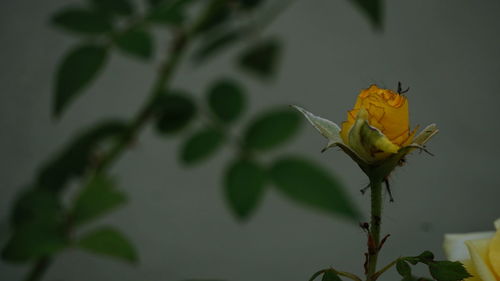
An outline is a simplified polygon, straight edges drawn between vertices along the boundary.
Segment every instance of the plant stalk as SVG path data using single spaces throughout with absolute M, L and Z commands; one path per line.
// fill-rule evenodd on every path
M 380 248 L 380 234 L 381 224 L 382 202 L 382 181 L 379 179 L 374 177 L 370 177 L 371 195 L 371 218 L 369 231 L 368 236 L 368 255 L 366 271 L 366 281 L 372 281 L 376 280 L 377 276 L 375 275 L 376 271 L 378 255 Z

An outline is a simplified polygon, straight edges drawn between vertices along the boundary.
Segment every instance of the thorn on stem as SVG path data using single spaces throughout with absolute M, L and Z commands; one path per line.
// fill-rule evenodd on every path
M 388 238 L 390 237 L 390 234 L 387 234 L 381 241 L 379 246 L 378 249 L 380 251 Z
M 394 197 L 393 199 L 392 193 L 390 187 L 389 181 L 387 177 L 384 181 L 384 182 L 386 186 L 386 188 L 390 198 L 390 202 L 394 202 Z
M 360 190 L 360 191 L 363 196 L 370 187 L 370 184 L 368 184 L 368 185 L 364 187 L 361 189 Z

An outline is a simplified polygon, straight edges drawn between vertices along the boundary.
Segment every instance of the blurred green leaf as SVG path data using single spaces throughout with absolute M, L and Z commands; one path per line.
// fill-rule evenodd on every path
M 351 0 L 361 11 L 361 12 L 365 14 L 371 22 L 375 28 L 381 28 L 382 26 L 382 18 L 383 20 L 382 11 L 382 0 Z
M 242 38 L 243 30 L 226 30 L 221 33 L 205 37 L 207 38 L 202 42 L 200 47 L 195 52 L 194 58 L 197 63 L 201 63 L 213 56 L 219 53 L 226 48 L 235 43 Z
M 124 122 L 115 120 L 110 120 L 101 122 L 77 135 L 69 144 L 52 159 L 42 166 L 37 179 L 37 185 L 38 187 L 58 192 L 63 189 L 70 179 L 83 175 L 89 166 L 96 161 L 95 154 L 98 147 L 104 142 L 120 136 L 126 131 L 128 125 Z
M 84 34 L 98 34 L 107 32 L 112 30 L 113 27 L 110 18 L 106 16 L 106 14 L 96 11 L 83 8 L 72 7 L 61 10 L 52 17 L 52 21 L 55 25 L 68 31 Z
M 268 39 L 268 40 L 259 42 L 246 50 L 242 53 L 238 60 L 239 66 L 243 69 L 261 78 L 271 78 L 276 71 L 278 62 L 280 57 L 281 45 L 279 41 L 275 39 Z
M 264 150 L 271 149 L 280 146 L 292 137 L 297 132 L 302 120 L 299 114 L 289 108 L 281 108 L 266 112 L 258 116 L 248 127 L 244 135 L 245 145 L 253 149 Z
M 65 236 L 61 225 L 49 220 L 39 220 L 24 224 L 17 228 L 5 246 L 2 251 L 2 259 L 6 260 L 6 261 L 19 263 L 33 260 L 52 255 L 68 246 L 68 242 Z
M 63 111 L 81 92 L 98 74 L 104 65 L 107 58 L 107 50 L 104 46 L 94 45 L 81 45 L 76 48 L 72 49 L 63 59 L 57 70 L 55 80 L 55 95 L 53 101 L 53 115 L 59 118 Z
M 360 213 L 344 191 L 342 186 L 332 173 L 305 159 L 298 157 L 288 156 L 290 157 L 284 157 L 276 161 L 272 167 L 271 174 L 273 180 L 277 188 L 287 196 L 297 202 L 335 215 L 341 215 L 349 219 L 358 221 Z
M 231 209 L 237 217 L 239 219 L 243 220 L 248 218 L 256 208 L 264 193 L 264 190 L 267 179 L 267 174 L 263 167 L 256 163 L 250 160 L 240 159 L 230 164 L 230 165 L 226 171 L 224 181 L 224 188 L 227 201 Z
M 107 14 L 113 14 L 126 16 L 132 14 L 134 10 L 134 8 L 132 4 L 129 0 L 91 0 L 92 4 L 100 11 Z
M 433 278 L 439 281 L 457 281 L 465 279 L 472 276 L 467 271 L 464 267 L 463 264 L 457 261 L 456 262 L 448 261 L 436 261 L 429 264 L 429 270 Z
M 76 199 L 72 213 L 72 218 L 75 224 L 80 224 L 88 222 L 97 218 L 115 209 L 126 202 L 126 198 L 125 194 L 116 189 L 115 184 L 111 179 L 103 175 L 97 175 L 91 179 L 83 189 Z
M 119 231 L 112 227 L 102 227 L 84 235 L 78 242 L 77 246 L 82 249 L 86 250 L 90 252 L 104 255 L 134 263 L 138 261 L 138 256 L 136 250 L 128 239 Z
M 52 191 L 34 188 L 30 188 L 19 195 L 15 202 L 10 217 L 10 222 L 12 230 L 11 236 L 2 251 L 2 258 L 10 262 L 24 262 L 36 259 L 53 254 L 61 250 L 68 245 L 64 232 L 63 224 L 64 220 L 64 210 L 58 195 Z
M 399 274 L 403 277 L 411 277 L 412 275 L 411 267 L 403 260 L 398 260 L 396 264 L 396 268 Z
M 146 1 L 150 7 L 155 7 L 160 4 L 167 1 L 171 1 L 169 0 L 146 0 Z
M 324 272 L 322 279 L 322 281 L 342 281 L 335 271 L 331 270 L 328 270 Z
M 119 35 L 115 38 L 115 42 L 120 50 L 126 53 L 142 59 L 148 59 L 152 57 L 153 51 L 153 39 L 150 33 L 143 29 L 133 29 Z
M 264 0 L 236 0 L 241 6 L 244 10 L 252 10 L 256 8 L 261 4 L 265 2 Z
M 212 1 L 206 1 L 208 6 L 206 7 L 207 11 L 204 15 L 205 17 L 200 20 L 197 25 L 193 33 L 202 33 L 207 32 L 212 30 L 216 27 L 222 26 L 222 24 L 227 22 L 231 15 L 232 10 L 231 9 L 231 1 L 223 0 L 216 0 Z
M 177 91 L 173 92 L 167 93 L 157 102 L 156 109 L 157 117 L 156 128 L 160 133 L 167 134 L 175 133 L 186 127 L 196 114 L 196 107 L 194 101 L 185 93 Z
M 241 84 L 235 80 L 227 79 L 220 79 L 211 86 L 208 92 L 208 103 L 211 110 L 220 121 L 229 122 L 236 120 L 243 112 L 245 105 L 245 100 L 244 91 Z
M 10 218 L 10 225 L 14 228 L 18 228 L 26 224 L 30 224 L 34 222 L 54 222 L 54 224 L 62 222 L 63 216 L 63 209 L 59 198 L 56 193 L 49 190 L 34 188 L 30 188 L 27 190 L 23 191 L 15 201 Z
M 148 18 L 152 22 L 161 24 L 176 25 L 174 26 L 181 25 L 185 21 L 186 17 L 187 9 L 195 0 L 179 0 L 161 1 L 157 1 L 151 0 L 152 8 Z
M 224 135 L 217 129 L 208 127 L 197 132 L 188 138 L 184 143 L 180 151 L 180 160 L 185 164 L 191 165 L 196 164 L 204 160 L 215 153 L 218 148 L 222 145 L 224 139 Z

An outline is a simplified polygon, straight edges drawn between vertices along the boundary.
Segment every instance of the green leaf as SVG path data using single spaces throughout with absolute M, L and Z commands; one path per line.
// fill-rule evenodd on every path
M 11 262 L 25 262 L 53 254 L 63 249 L 68 244 L 63 230 L 64 216 L 64 211 L 59 197 L 56 193 L 46 190 L 35 188 L 29 188 L 20 195 L 15 201 L 10 218 L 10 223 L 13 231 L 11 236 L 2 251 L 2 258 Z
M 18 228 L 26 224 L 30 224 L 34 222 L 52 222 L 56 224 L 63 221 L 63 209 L 59 197 L 53 191 L 36 188 L 29 188 L 21 193 L 15 201 L 10 218 L 10 225 L 14 228 Z
M 37 178 L 37 186 L 41 188 L 51 190 L 57 192 L 61 191 L 70 180 L 84 174 L 87 170 L 96 161 L 95 153 L 99 146 L 104 142 L 123 135 L 127 128 L 127 124 L 123 122 L 114 120 L 110 120 L 99 123 L 79 134 L 62 150 L 52 159 L 42 166 Z
M 112 14 L 125 16 L 133 14 L 134 8 L 131 2 L 127 0 L 91 0 L 92 4 L 100 11 L 107 14 Z
M 150 59 L 153 53 L 153 39 L 150 33 L 143 29 L 133 29 L 125 32 L 119 35 L 115 38 L 115 42 L 119 49 L 126 53 L 136 57 L 144 59 Z
M 138 256 L 136 250 L 128 239 L 116 229 L 111 227 L 102 227 L 98 229 L 86 234 L 78 241 L 77 246 L 82 249 L 86 250 L 93 253 L 101 254 L 133 263 L 138 262 Z
M 43 257 L 52 255 L 68 246 L 68 242 L 64 234 L 63 227 L 59 224 L 49 220 L 39 220 L 24 224 L 15 229 L 13 234 L 5 246 L 2 251 L 2 259 L 11 262 L 25 262 L 38 259 Z
M 63 10 L 55 14 L 52 18 L 52 23 L 59 27 L 72 32 L 83 34 L 98 34 L 108 32 L 112 30 L 112 24 L 110 19 L 103 13 L 96 11 L 86 9 L 82 8 L 71 7 Z
M 276 71 L 278 62 L 280 57 L 281 45 L 279 41 L 275 39 L 270 39 L 265 41 L 262 41 L 252 46 L 246 50 L 241 55 L 238 60 L 239 65 L 242 69 L 247 71 L 261 78 L 271 78 Z
M 244 30 L 232 30 L 228 31 L 224 31 L 218 34 L 213 35 L 207 37 L 201 44 L 199 48 L 195 53 L 194 58 L 197 63 L 201 63 L 205 61 L 211 57 L 218 54 L 226 48 L 235 43 L 242 38 Z
M 194 30 L 194 33 L 201 33 L 210 31 L 214 29 L 221 26 L 228 21 L 231 15 L 232 10 L 231 9 L 231 2 L 226 0 L 216 0 L 212 1 L 205 1 L 208 3 L 206 9 L 207 12 L 205 13 L 203 18 L 199 21 Z
M 436 261 L 429 264 L 429 270 L 433 278 L 439 281 L 457 281 L 465 279 L 469 277 L 473 277 L 471 276 L 460 262 L 444 261 Z
M 225 122 L 230 122 L 236 120 L 241 114 L 245 106 L 245 100 L 244 91 L 241 84 L 236 81 L 228 79 L 221 79 L 216 82 L 209 90 L 208 95 L 208 103 L 210 108 L 217 118 Z
M 333 270 L 328 270 L 324 272 L 322 279 L 322 281 L 342 281 L 335 271 Z
M 72 217 L 75 224 L 80 224 L 88 222 L 97 218 L 115 209 L 126 202 L 126 198 L 125 194 L 117 190 L 113 181 L 109 178 L 103 175 L 97 175 L 90 180 L 81 192 L 76 199 L 72 213 Z
M 146 1 L 150 7 L 155 7 L 163 2 L 170 1 L 168 0 L 148 0 Z
M 353 220 L 358 221 L 360 213 L 347 195 L 343 190 L 343 187 L 333 175 L 328 171 L 309 161 L 299 157 L 289 156 L 277 160 L 272 167 L 271 174 L 273 180 L 277 188 L 285 195 L 297 202 L 331 214 L 340 215 Z
M 248 218 L 257 207 L 264 193 L 264 190 L 267 179 L 267 173 L 259 164 L 250 160 L 240 159 L 230 164 L 225 174 L 224 185 L 226 199 L 231 209 L 238 219 L 244 220 Z
M 418 257 L 422 263 L 426 263 L 430 262 L 434 260 L 434 254 L 432 252 L 428 251 L 423 251 Z
M 170 92 L 172 93 L 165 94 L 158 102 L 156 106 L 157 117 L 156 128 L 160 133 L 167 134 L 175 133 L 185 128 L 194 117 L 196 113 L 196 108 L 195 104 L 187 94 L 179 92 Z
M 191 165 L 196 164 L 206 159 L 215 153 L 217 149 L 219 149 L 223 143 L 224 139 L 224 135 L 219 130 L 212 128 L 205 128 L 191 136 L 186 140 L 181 149 L 180 154 L 180 159 L 184 164 Z
M 237 0 L 237 1 L 241 6 L 244 10 L 252 10 L 256 8 L 261 4 L 265 2 L 264 0 Z
M 187 9 L 189 5 L 196 1 L 192 0 L 184 0 L 162 1 L 158 1 L 150 0 L 151 4 L 153 7 L 147 19 L 155 23 L 171 25 L 178 26 L 184 22 L 186 18 Z
M 432 252 L 428 251 L 425 251 L 420 254 L 421 255 L 411 257 L 407 257 L 401 258 L 408 262 L 414 265 L 418 264 L 416 263 L 421 263 L 428 264 L 434 260 L 434 255 Z
M 411 277 L 412 275 L 411 267 L 403 260 L 398 260 L 396 266 L 396 268 L 399 274 L 403 277 Z
M 107 50 L 104 46 L 94 45 L 82 45 L 71 50 L 63 59 L 56 72 L 55 81 L 55 94 L 53 106 L 53 115 L 59 118 L 63 111 L 82 91 L 91 81 L 95 79 L 107 60 Z
M 297 132 L 302 120 L 299 114 L 289 108 L 281 108 L 266 112 L 258 116 L 248 127 L 244 135 L 245 144 L 250 148 L 261 150 L 266 150 L 278 147 L 288 140 Z
M 381 28 L 382 26 L 382 18 L 383 20 L 382 11 L 382 0 L 352 0 L 353 3 L 366 15 L 371 22 L 375 28 Z

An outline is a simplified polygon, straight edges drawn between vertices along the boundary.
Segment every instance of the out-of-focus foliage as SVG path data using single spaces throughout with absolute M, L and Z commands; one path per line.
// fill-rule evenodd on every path
M 126 203 L 126 195 L 118 190 L 117 189 L 113 181 L 103 175 L 97 175 L 90 180 L 83 188 L 76 198 L 73 209 L 70 213 L 74 224 L 82 224 L 93 220 L 109 212 L 123 204 Z
M 209 89 L 207 98 L 209 107 L 215 116 L 222 122 L 228 123 L 234 121 L 241 116 L 245 108 L 245 100 L 244 91 L 241 85 L 236 81 L 228 79 L 223 79 L 218 81 Z
M 77 247 L 90 252 L 109 256 L 125 260 L 133 263 L 138 261 L 138 256 L 135 249 L 125 236 L 116 229 L 115 228 L 106 226 L 89 232 L 83 235 L 77 242 Z
M 97 75 L 106 62 L 108 53 L 105 46 L 92 44 L 85 44 L 70 51 L 64 58 L 56 75 L 56 80 L 54 106 L 54 115 L 59 117 L 67 105 L 79 95 L 82 91 Z
M 307 205 L 329 213 L 342 215 L 350 219 L 357 220 L 361 217 L 359 212 L 352 203 L 346 193 L 344 193 L 342 185 L 338 181 L 332 174 L 310 161 L 296 156 L 288 156 L 277 160 L 273 165 L 271 169 L 271 177 L 277 188 L 287 196 L 299 203 Z
M 135 29 L 128 30 L 122 33 L 117 35 L 115 39 L 115 43 L 119 49 L 121 49 L 123 52 L 142 59 L 150 59 L 153 54 L 154 50 L 154 45 L 152 36 L 146 29 L 142 28 L 133 28 Z
M 280 54 L 281 46 L 279 41 L 275 39 L 270 39 L 260 42 L 259 42 L 243 52 L 240 57 L 238 62 L 241 68 L 261 78 L 267 78 L 272 76 L 276 71 Z
M 219 130 L 216 128 L 208 127 L 196 132 L 187 139 L 182 147 L 180 151 L 180 159 L 183 163 L 191 165 L 199 162 L 209 157 L 215 153 L 219 149 L 223 143 L 225 135 Z
M 185 128 L 194 118 L 196 114 L 196 106 L 193 100 L 185 93 L 178 91 L 173 91 L 171 92 L 167 92 L 158 99 L 155 106 L 156 116 L 157 114 L 156 127 L 157 131 L 164 134 L 173 134 Z
M 257 162 L 246 159 L 238 159 L 230 164 L 225 173 L 224 184 L 224 189 L 227 201 L 234 214 L 240 219 L 247 219 L 257 207 L 259 202 L 264 194 L 265 189 L 268 179 L 268 174 L 265 168 Z
M 380 0 L 349 0 L 351 1 L 365 14 L 375 28 L 382 28 L 383 22 L 382 23 L 383 17 L 383 6 L 382 8 L 383 2 Z
M 140 59 L 145 63 L 155 61 L 155 42 L 163 40 L 151 28 L 167 28 L 171 45 L 159 58 L 167 57 L 160 65 L 157 79 L 145 105 L 131 121 L 104 121 L 84 130 L 46 162 L 14 203 L 10 217 L 11 235 L 2 252 L 2 259 L 12 262 L 36 262 L 36 266 L 48 266 L 48 261 L 62 250 L 71 247 L 131 262 L 139 261 L 138 254 L 126 236 L 112 226 L 98 226 L 82 235 L 75 235 L 81 225 L 93 224 L 98 219 L 126 203 L 127 196 L 119 190 L 113 177 L 107 174 L 109 166 L 135 140 L 140 128 L 152 123 L 160 136 L 186 136 L 179 148 L 179 161 L 188 166 L 202 163 L 226 147 L 234 146 L 234 155 L 221 173 L 223 192 L 229 208 L 238 220 L 248 220 L 256 211 L 268 188 L 275 187 L 295 202 L 354 220 L 358 218 L 358 212 L 347 196 L 338 180 L 319 165 L 295 156 L 277 156 L 267 159 L 267 153 L 273 150 L 277 152 L 297 135 L 302 119 L 291 108 L 274 108 L 260 109 L 256 112 L 246 112 L 249 93 L 243 82 L 234 77 L 225 77 L 216 80 L 208 86 L 203 97 L 175 89 L 169 81 L 181 59 L 187 57 L 197 64 L 208 62 L 227 48 L 238 48 L 234 60 L 242 71 L 267 81 L 275 77 L 284 47 L 277 36 L 261 36 L 262 23 L 251 19 L 272 9 L 273 2 L 262 0 L 146 0 L 146 6 L 130 0 L 82 0 L 81 5 L 65 7 L 53 15 L 51 22 L 60 29 L 77 38 L 78 42 L 62 57 L 55 74 L 52 113 L 59 119 L 104 71 L 104 67 L 111 53 L 117 51 L 130 57 Z M 380 25 L 380 1 L 355 1 L 376 25 Z M 63 204 L 68 188 L 71 184 L 81 186 L 74 199 Z M 324 281 L 337 280 L 334 275 L 324 273 Z M 250 123 L 239 122 L 245 114 L 250 114 Z M 192 53 L 186 51 L 191 44 L 195 47 Z

